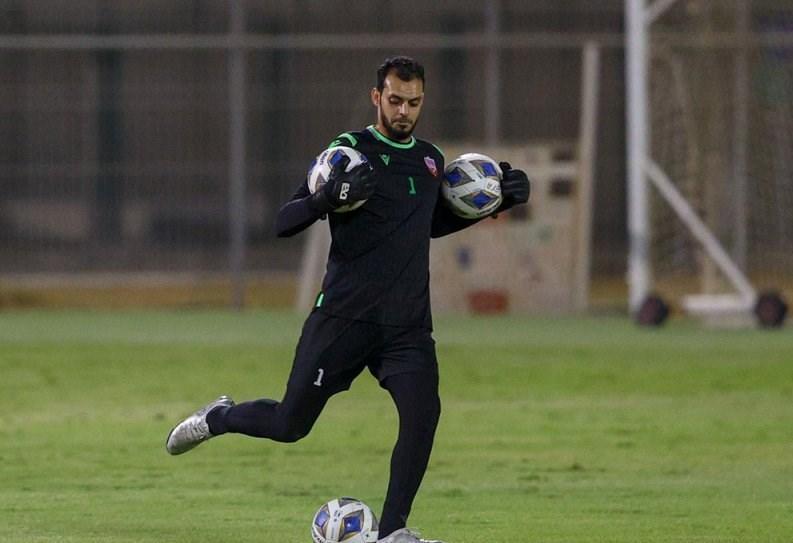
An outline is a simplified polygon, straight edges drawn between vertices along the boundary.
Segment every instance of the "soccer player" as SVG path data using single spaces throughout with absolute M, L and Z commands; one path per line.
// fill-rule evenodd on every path
M 438 369 L 432 330 L 429 289 L 429 239 L 453 233 L 478 222 L 457 217 L 442 204 L 439 197 L 445 157 L 436 146 L 413 136 L 424 102 L 424 68 L 415 60 L 402 56 L 387 59 L 378 69 L 376 87 L 371 90 L 371 100 L 377 112 L 377 122 L 361 131 L 342 133 L 330 145 L 354 147 L 369 160 L 346 172 L 349 161 L 346 156 L 335 164 L 326 184 L 312 194 L 304 180 L 291 200 L 280 209 L 275 226 L 280 237 L 295 235 L 319 219 L 326 216 L 333 237 L 322 289 L 304 325 L 282 401 L 263 399 L 235 404 L 227 395 L 219 398 L 176 425 L 167 437 L 166 449 L 173 455 L 181 454 L 209 439 L 229 432 L 291 443 L 307 435 L 331 396 L 346 389 L 366 367 L 393 398 L 399 417 L 399 430 L 390 465 L 390 478 L 380 522 L 379 541 L 385 543 L 420 543 L 425 541 L 404 527 L 429 461 L 441 408 L 438 390 Z M 498 212 L 529 200 L 530 186 L 526 174 L 501 162 L 503 202 Z M 334 213 L 335 208 L 366 199 L 362 207 L 347 213 Z

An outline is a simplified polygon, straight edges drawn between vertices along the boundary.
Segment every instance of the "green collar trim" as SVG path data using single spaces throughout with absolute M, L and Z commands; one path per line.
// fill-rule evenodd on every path
M 357 140 L 352 134 L 348 133 L 342 133 L 337 136 L 336 139 L 332 141 L 328 148 L 337 147 L 343 145 L 342 138 L 346 139 L 351 147 L 355 147 L 357 144 Z
M 411 140 L 407 143 L 401 143 L 393 140 L 385 136 L 378 131 L 374 125 L 367 126 L 367 128 L 373 136 L 382 142 L 387 144 L 393 147 L 401 149 L 410 149 L 415 145 L 416 141 L 415 137 L 411 136 Z

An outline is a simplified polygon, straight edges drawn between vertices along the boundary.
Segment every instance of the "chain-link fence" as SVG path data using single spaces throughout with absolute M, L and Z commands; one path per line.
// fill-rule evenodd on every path
M 429 140 L 518 142 L 574 139 L 579 123 L 581 45 L 593 39 L 605 47 L 602 66 L 601 140 L 595 236 L 604 245 L 594 266 L 609 270 L 622 267 L 618 249 L 624 239 L 621 13 L 622 2 L 442 2 L 358 3 L 302 1 L 220 3 L 207 1 L 135 2 L 76 0 L 72 2 L 3 2 L 0 14 L 0 273 L 154 271 L 254 272 L 296 269 L 302 240 L 276 240 L 271 226 L 278 208 L 300 182 L 312 157 L 339 132 L 363 127 L 375 119 L 368 97 L 377 66 L 389 55 L 405 52 L 424 62 L 427 72 L 427 102 L 417 134 Z

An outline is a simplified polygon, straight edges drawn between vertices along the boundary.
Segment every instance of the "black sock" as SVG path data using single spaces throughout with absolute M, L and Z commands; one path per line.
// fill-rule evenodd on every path
M 225 424 L 224 419 L 225 411 L 230 407 L 224 406 L 218 406 L 209 411 L 206 416 L 206 421 L 210 431 L 213 436 L 218 436 L 228 432 L 228 430 Z

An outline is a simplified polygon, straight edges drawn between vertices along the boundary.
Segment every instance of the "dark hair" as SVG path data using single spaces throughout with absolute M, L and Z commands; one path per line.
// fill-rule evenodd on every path
M 416 78 L 420 79 L 424 85 L 424 67 L 418 62 L 411 57 L 403 56 L 394 56 L 386 59 L 382 65 L 377 69 L 377 90 L 382 91 L 384 87 L 384 82 L 386 77 L 392 70 L 396 72 L 397 77 L 404 81 L 410 81 Z

